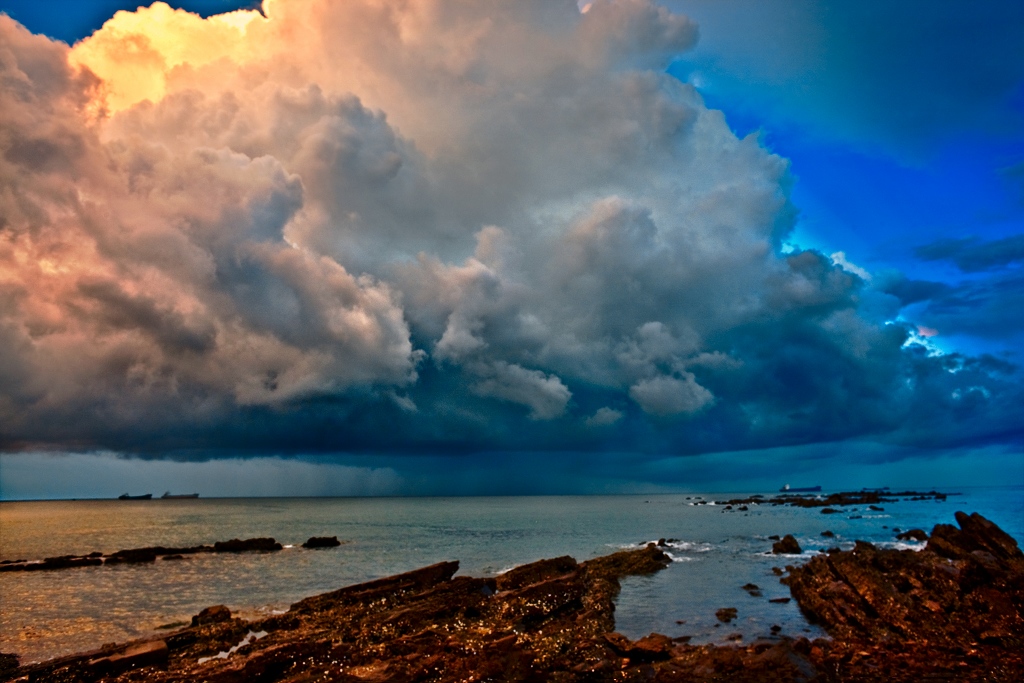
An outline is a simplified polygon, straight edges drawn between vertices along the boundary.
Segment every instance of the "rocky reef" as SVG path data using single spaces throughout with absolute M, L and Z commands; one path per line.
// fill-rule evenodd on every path
M 622 577 L 658 572 L 671 561 L 656 544 L 579 563 L 569 556 L 533 562 L 492 578 L 455 577 L 459 563 L 449 562 L 303 599 L 283 614 L 250 623 L 234 617 L 224 605 L 208 608 L 194 618 L 191 626 L 156 639 L 144 640 L 21 668 L 9 668 L 0 680 L 158 682 L 207 681 L 211 683 L 340 681 L 350 683 L 434 681 L 922 681 L 1024 681 L 1024 558 L 1015 541 L 982 516 L 957 513 L 959 527 L 936 525 L 924 551 L 882 550 L 862 542 L 851 551 L 818 555 L 783 578 L 806 616 L 822 625 L 832 637 L 813 641 L 775 636 L 744 645 L 692 646 L 655 633 L 635 641 L 614 632 L 614 603 Z
M 0 572 L 31 571 L 44 571 L 94 566 L 125 564 L 141 564 L 154 562 L 159 558 L 163 560 L 181 560 L 186 556 L 207 553 L 275 552 L 283 549 L 282 545 L 273 538 L 262 537 L 246 539 L 234 539 L 216 542 L 212 545 L 203 545 L 184 547 L 174 547 L 156 546 L 120 550 L 106 555 L 99 551 L 92 552 L 86 555 L 62 555 L 34 561 L 26 560 L 0 560 Z M 301 548 L 328 548 L 343 545 L 336 537 L 312 537 L 302 544 Z
M 808 508 L 825 508 L 821 511 L 827 514 L 836 513 L 832 506 L 848 506 L 857 505 L 864 506 L 873 511 L 885 511 L 880 505 L 884 503 L 894 504 L 905 500 L 920 501 L 925 500 L 946 501 L 951 494 L 934 491 L 923 492 L 913 491 L 890 492 L 886 490 L 866 490 L 862 491 L 836 492 L 826 495 L 818 493 L 807 494 L 795 493 L 785 493 L 772 497 L 757 495 L 741 498 L 714 501 L 714 505 L 723 506 L 723 511 L 746 511 L 751 504 Z M 708 505 L 710 501 L 699 499 L 694 501 L 692 505 Z

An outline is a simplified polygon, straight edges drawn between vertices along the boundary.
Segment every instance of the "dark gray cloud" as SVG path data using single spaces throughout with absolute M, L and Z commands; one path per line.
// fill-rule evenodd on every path
M 901 273 L 893 271 L 889 271 L 878 276 L 875 285 L 878 290 L 896 297 L 902 306 L 906 306 L 938 297 L 952 289 L 951 285 L 941 282 L 909 279 Z
M 965 277 L 955 282 L 937 282 L 910 280 L 898 274 L 885 274 L 876 285 L 879 289 L 898 298 L 902 306 L 907 306 L 917 322 L 942 334 L 960 334 L 1002 342 L 1011 348 L 1024 337 L 1024 326 L 1017 312 L 1024 306 L 1024 278 L 1018 265 L 1024 258 L 1024 235 L 1012 235 L 1001 239 L 985 240 L 975 237 L 941 240 L 915 248 L 915 255 L 923 261 L 945 261 L 954 264 Z
M 962 271 L 968 273 L 980 272 L 1003 267 L 1024 261 L 1024 234 L 1018 234 L 995 240 L 985 240 L 975 237 L 942 240 L 918 247 L 914 254 L 919 258 L 932 261 L 943 260 L 951 261 Z
M 1024 275 L 1016 272 L 996 275 L 975 280 L 966 280 L 946 288 L 939 294 L 930 298 L 921 307 L 917 317 L 922 324 L 945 333 L 962 333 L 990 339 L 1009 341 L 1024 334 L 1024 324 L 1019 313 L 1024 305 Z
M 174 40 L 151 43 L 164 60 L 106 62 L 122 34 L 103 32 L 70 53 L 98 75 L 68 67 L 68 47 L 35 36 L 0 16 L 0 178 L 16 191 L 0 195 L 0 449 L 98 449 L 184 459 L 279 453 L 463 454 L 481 459 L 496 451 L 689 454 L 866 439 L 905 445 L 1021 442 L 1019 369 L 990 359 L 936 355 L 914 341 L 915 326 L 891 320 L 902 305 L 924 306 L 923 320 L 964 327 L 971 312 L 993 323 L 1021 291 L 1010 274 L 984 291 L 892 278 L 868 284 L 868 273 L 812 250 L 785 253 L 781 246 L 795 221 L 788 164 L 751 137 L 738 139 L 693 88 L 662 73 L 672 55 L 695 44 L 695 24 L 643 0 L 594 3 L 582 14 L 573 2 L 457 2 L 435 12 L 417 5 L 386 12 L 373 2 L 280 2 L 242 32 L 182 15 L 161 15 Z M 224 59 L 212 59 L 196 35 L 227 30 Z M 125 32 L 140 31 L 157 7 L 120 17 Z

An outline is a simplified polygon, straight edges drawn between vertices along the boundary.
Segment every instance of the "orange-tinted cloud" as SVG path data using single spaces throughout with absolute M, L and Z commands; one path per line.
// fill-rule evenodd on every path
M 106 108 L 115 113 L 145 100 L 157 102 L 165 95 L 168 79 L 175 70 L 197 69 L 227 59 L 238 65 L 250 60 L 252 39 L 247 40 L 247 34 L 251 26 L 265 21 L 258 10 L 241 10 L 204 19 L 182 9 L 173 9 L 163 2 L 155 2 L 149 7 L 141 7 L 134 12 L 119 11 L 96 32 L 75 45 L 68 56 L 71 66 L 88 68 L 104 82 L 101 94 Z

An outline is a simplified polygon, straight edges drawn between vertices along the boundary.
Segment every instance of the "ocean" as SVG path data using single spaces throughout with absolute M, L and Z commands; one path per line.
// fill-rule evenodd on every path
M 460 575 L 492 576 L 529 561 L 568 554 L 580 561 L 665 538 L 674 563 L 654 576 L 626 578 L 616 606 L 616 629 L 633 639 L 652 632 L 692 637 L 691 643 L 721 642 L 738 633 L 746 640 L 769 635 L 772 624 L 781 626 L 783 634 L 817 637 L 824 634 L 802 617 L 795 603 L 772 603 L 768 600 L 790 595 L 771 568 L 799 563 L 830 546 L 851 547 L 857 538 L 888 547 L 915 549 L 924 544 L 896 541 L 893 528 L 930 528 L 937 523 L 953 523 L 954 510 L 982 513 L 1020 541 L 1024 538 L 1024 487 L 965 489 L 943 501 L 904 501 L 882 505 L 883 512 L 857 505 L 828 516 L 815 509 L 751 504 L 746 512 L 698 502 L 744 497 L 750 493 L 538 497 L 243 499 L 0 502 L 0 560 L 30 559 L 149 546 L 190 546 L 237 538 L 272 536 L 286 547 L 276 553 L 204 554 L 152 564 L 90 567 L 52 571 L 0 573 L 0 651 L 17 653 L 25 664 L 159 632 L 161 626 L 185 622 L 207 605 L 225 604 L 240 616 L 251 618 L 279 612 L 304 597 L 445 560 L 460 560 Z M 804 551 L 800 556 L 772 555 L 770 535 L 794 534 Z M 299 547 L 308 537 L 336 536 L 345 543 L 333 549 L 309 550 Z M 714 612 L 723 607 L 737 607 L 738 619 L 721 625 Z M 751 582 L 762 594 L 755 597 L 741 587 Z

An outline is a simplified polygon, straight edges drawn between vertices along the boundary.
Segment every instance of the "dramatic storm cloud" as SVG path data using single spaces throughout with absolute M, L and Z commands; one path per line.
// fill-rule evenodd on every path
M 930 142 L 970 129 L 1020 136 L 1022 118 L 1018 95 L 1024 74 L 1024 6 L 1014 0 L 992 0 L 976 11 L 964 11 L 963 4 L 954 0 L 925 0 L 834 2 L 827 0 L 665 0 L 665 4 L 697 18 L 702 28 L 702 44 L 691 59 L 682 60 L 677 69 L 692 73 L 708 91 L 720 97 L 742 94 L 747 107 L 771 115 L 793 119 L 822 133 L 849 139 L 870 140 L 917 154 L 926 153 Z
M 1021 371 L 1006 359 L 935 353 L 900 309 L 951 291 L 894 275 L 875 280 L 845 257 L 783 246 L 796 221 L 788 162 L 765 149 L 756 135 L 738 138 L 692 86 L 665 73 L 671 61 L 698 43 L 696 23 L 645 0 L 597 0 L 580 11 L 575 1 L 265 0 L 262 9 L 204 18 L 159 4 L 116 16 L 71 49 L 0 16 L 0 447 L 210 456 L 219 453 L 590 451 L 699 453 L 867 438 L 909 446 L 1021 442 Z M 969 241 L 921 248 L 924 258 L 950 259 L 966 271 L 1020 263 L 1020 254 Z

